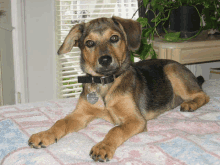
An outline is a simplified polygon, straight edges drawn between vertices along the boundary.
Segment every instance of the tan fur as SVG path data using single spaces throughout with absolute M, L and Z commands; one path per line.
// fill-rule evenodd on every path
M 205 104 L 209 102 L 209 97 L 200 89 L 190 89 L 188 85 L 187 87 L 187 80 L 184 79 L 178 75 L 178 71 L 175 64 L 170 64 L 172 65 L 167 65 L 165 68 L 165 72 L 171 83 L 173 88 L 174 94 L 181 97 L 184 101 L 181 105 L 181 110 L 184 111 L 194 111 Z
M 145 114 L 145 119 L 148 120 L 146 121 L 151 120 L 155 118 L 161 114 L 163 112 L 158 112 L 150 111 Z

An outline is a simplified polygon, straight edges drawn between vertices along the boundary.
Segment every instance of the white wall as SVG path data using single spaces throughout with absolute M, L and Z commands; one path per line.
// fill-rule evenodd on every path
M 213 62 L 207 63 L 197 64 L 196 67 L 196 76 L 202 75 L 203 76 L 205 80 L 209 80 L 210 70 L 210 68 L 220 68 L 220 63 L 219 61 L 217 62 Z
M 12 23 L 15 28 L 13 31 L 14 64 L 15 71 L 15 89 L 16 103 L 20 103 L 41 101 L 50 100 L 56 98 L 56 67 L 55 32 L 55 23 L 54 0 L 11 0 L 12 8 Z
M 34 102 L 39 101 L 50 100 L 56 98 L 56 63 L 55 59 L 56 55 L 55 44 L 55 21 L 54 0 L 25 0 L 25 17 L 26 39 L 26 51 L 27 55 L 26 59 L 27 65 L 27 78 L 28 92 L 29 102 Z
M 193 64 L 185 65 L 189 70 L 191 70 L 192 73 L 197 77 L 201 75 L 203 76 L 205 80 L 209 80 L 210 70 L 210 68 L 218 68 L 220 67 L 220 63 L 219 61 L 217 62 L 210 62 L 197 64 Z
M 2 86 L 3 90 L 2 89 L 3 100 L 3 104 L 6 105 L 14 104 L 15 102 L 15 89 L 14 74 L 13 55 L 12 36 L 12 31 L 11 33 L 12 28 L 11 17 L 11 5 L 10 1 L 4 0 L 0 0 L 1 6 L 1 10 L 7 11 L 5 12 L 6 16 L 0 18 L 0 27 L 1 25 L 0 32 L 0 52 L 2 64 L 1 69 Z
M 11 0 L 12 6 L 12 23 L 15 28 L 13 31 L 14 64 L 15 70 L 15 89 L 16 103 L 20 103 L 41 101 L 50 100 L 56 98 L 56 65 L 55 34 L 55 21 L 54 0 Z M 18 97 L 18 93 L 22 94 Z

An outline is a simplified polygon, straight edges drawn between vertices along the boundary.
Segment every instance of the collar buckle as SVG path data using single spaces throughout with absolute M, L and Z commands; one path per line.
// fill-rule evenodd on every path
M 103 85 L 105 85 L 105 80 L 104 82 L 105 78 L 104 76 L 102 77 L 100 77 L 101 83 Z
M 92 83 L 94 84 L 95 83 L 94 78 L 92 75 Z
M 113 76 L 114 82 L 116 78 L 116 75 L 114 73 Z

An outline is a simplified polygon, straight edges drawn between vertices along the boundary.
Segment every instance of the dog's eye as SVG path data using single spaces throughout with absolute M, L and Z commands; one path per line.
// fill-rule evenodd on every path
M 115 43 L 119 41 L 119 36 L 115 35 L 113 35 L 112 37 L 111 35 L 110 41 L 113 43 Z
M 95 46 L 95 42 L 91 40 L 87 40 L 89 41 L 86 41 L 86 46 L 90 48 L 94 46 Z

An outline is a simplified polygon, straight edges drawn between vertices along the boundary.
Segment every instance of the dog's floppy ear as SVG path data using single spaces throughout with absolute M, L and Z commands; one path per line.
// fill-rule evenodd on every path
M 141 39 L 141 35 L 142 31 L 141 30 L 141 26 L 139 22 L 129 19 L 125 19 L 118 17 L 113 16 L 112 19 L 116 24 L 121 24 L 127 36 L 128 48 L 133 51 L 138 49 L 140 47 Z
M 59 54 L 57 55 L 64 54 L 70 52 L 73 46 L 78 46 L 78 41 L 82 35 L 84 27 L 84 23 L 80 24 L 78 24 L 72 27 L 72 28 L 69 33 L 66 37 L 63 43 L 59 49 L 57 53 Z

